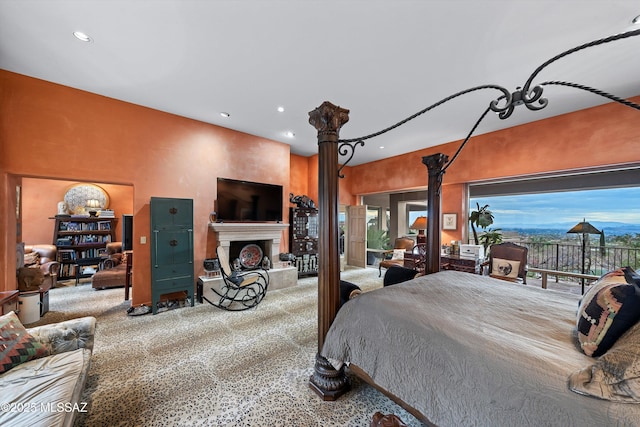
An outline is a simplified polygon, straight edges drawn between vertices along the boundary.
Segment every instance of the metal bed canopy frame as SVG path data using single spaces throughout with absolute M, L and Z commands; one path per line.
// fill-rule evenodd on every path
M 444 173 L 457 157 L 486 115 L 491 111 L 496 112 L 502 120 L 509 118 L 516 107 L 522 105 L 531 110 L 541 110 L 547 106 L 548 100 L 542 97 L 543 86 L 556 85 L 571 87 L 587 91 L 640 111 L 640 105 L 598 89 L 574 83 L 561 81 L 545 81 L 532 87 L 533 80 L 547 66 L 564 57 L 588 48 L 640 35 L 640 29 L 614 35 L 577 46 L 553 57 L 541 65 L 532 73 L 523 86 L 512 92 L 500 85 L 481 85 L 455 93 L 387 128 L 363 137 L 351 139 L 339 139 L 339 130 L 349 119 L 349 110 L 326 101 L 309 113 L 309 123 L 317 129 L 318 152 L 319 246 L 320 262 L 318 274 L 318 345 L 314 369 L 308 385 L 324 400 L 334 400 L 349 390 L 349 382 L 343 368 L 337 370 L 321 354 L 325 338 L 339 308 L 339 290 L 340 272 L 339 268 L 338 183 L 342 169 L 352 159 L 357 147 L 365 145 L 365 141 L 390 131 L 453 99 L 472 92 L 488 89 L 500 91 L 500 95 L 492 100 L 476 122 L 451 159 L 447 155 L 439 153 L 423 157 L 422 162 L 428 170 L 427 209 L 429 219 L 427 229 L 427 255 L 426 274 L 439 272 L 440 245 L 441 187 Z M 339 165 L 339 156 L 347 156 L 346 161 Z

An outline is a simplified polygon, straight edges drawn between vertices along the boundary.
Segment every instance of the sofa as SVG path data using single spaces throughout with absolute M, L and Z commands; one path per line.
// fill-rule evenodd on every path
M 93 347 L 96 318 L 87 317 L 26 329 L 20 322 L 14 311 L 0 317 L 0 356 L 2 360 L 0 378 L 0 425 L 9 426 L 72 426 L 78 413 L 88 411 L 87 403 L 81 401 L 82 394 L 88 374 Z
M 127 275 L 126 254 L 123 253 L 122 242 L 111 242 L 106 245 L 106 254 L 107 258 L 102 262 L 99 269 L 92 277 L 92 287 L 95 289 L 102 289 L 125 286 Z

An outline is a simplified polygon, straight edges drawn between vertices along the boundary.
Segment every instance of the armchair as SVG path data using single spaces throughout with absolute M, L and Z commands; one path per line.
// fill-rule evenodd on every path
M 122 251 L 122 242 L 111 242 L 106 245 L 106 258 L 101 262 L 99 270 L 92 277 L 91 283 L 94 289 L 102 289 L 125 286 L 127 281 L 127 265 L 126 260 L 127 254 Z
M 489 261 L 484 263 L 483 266 L 488 266 L 489 275 L 492 277 L 515 282 L 521 279 L 523 284 L 526 284 L 528 248 L 509 242 L 504 243 L 491 245 Z
M 383 268 L 387 269 L 393 266 L 404 266 L 404 252 L 411 251 L 415 244 L 415 241 L 412 239 L 407 237 L 395 238 L 394 249 L 388 251 L 383 254 L 383 257 L 379 264 L 379 277 L 381 277 L 381 269 Z
M 41 270 L 44 276 L 44 279 L 41 286 L 42 289 L 47 290 L 54 288 L 57 282 L 57 278 L 61 264 L 57 260 L 57 246 L 50 244 L 36 244 L 34 245 L 25 245 L 24 249 L 25 257 L 25 266 L 28 266 L 28 260 L 32 260 Z

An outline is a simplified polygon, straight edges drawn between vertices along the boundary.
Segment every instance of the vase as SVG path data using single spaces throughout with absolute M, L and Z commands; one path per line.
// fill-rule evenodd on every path
M 208 259 L 204 259 L 203 264 L 204 269 L 208 278 L 212 276 L 214 272 L 216 272 L 220 270 L 220 264 L 218 259 L 216 258 L 206 258 Z

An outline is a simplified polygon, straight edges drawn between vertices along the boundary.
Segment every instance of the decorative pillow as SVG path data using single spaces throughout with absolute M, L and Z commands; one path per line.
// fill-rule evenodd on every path
M 520 261 L 509 260 L 498 258 L 494 258 L 492 265 L 491 274 L 495 276 L 509 278 L 517 278 L 520 266 Z
M 631 403 L 640 403 L 640 322 L 633 326 L 619 338 L 611 348 L 592 365 L 570 375 L 569 380 L 569 388 L 574 392 L 612 401 Z
M 40 259 L 40 254 L 37 252 L 31 252 L 29 253 L 25 253 L 24 256 L 24 265 L 27 266 L 38 264 Z
M 627 283 L 627 276 L 631 277 L 635 272 L 629 267 L 623 267 L 607 273 L 600 278 L 588 291 L 583 297 L 578 310 L 577 325 L 578 338 L 582 351 L 589 356 L 597 357 L 607 352 L 620 336 L 640 320 L 640 287 L 634 283 Z
M 394 249 L 393 251 L 392 260 L 403 260 L 404 258 L 405 250 L 403 249 Z
M 48 356 L 48 351 L 43 345 L 28 333 L 14 312 L 13 311 L 0 317 L 0 374 L 5 372 L 18 365 L 33 359 Z

